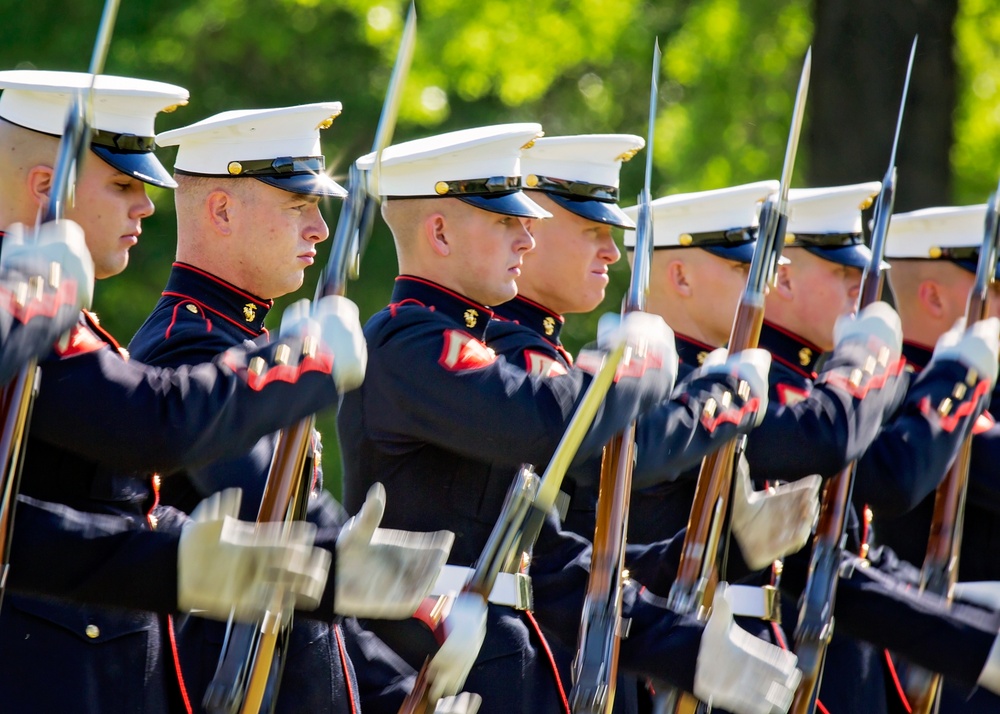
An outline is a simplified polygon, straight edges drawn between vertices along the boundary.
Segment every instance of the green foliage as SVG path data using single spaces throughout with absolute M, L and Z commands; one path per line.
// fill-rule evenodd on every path
M 959 71 L 959 99 L 955 114 L 955 142 L 951 155 L 955 176 L 954 197 L 957 204 L 983 203 L 995 188 L 1000 177 L 1000 15 L 993 0 L 961 0 L 955 26 L 957 50 L 956 60 Z

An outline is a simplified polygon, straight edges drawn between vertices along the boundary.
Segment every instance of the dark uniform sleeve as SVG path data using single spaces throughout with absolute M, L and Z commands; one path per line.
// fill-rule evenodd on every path
M 950 681 L 970 689 L 974 687 L 1000 630 L 1000 614 L 955 602 L 950 604 L 930 593 L 921 593 L 905 579 L 898 578 L 852 556 L 845 556 L 855 567 L 849 565 L 839 581 L 835 611 L 837 630 L 888 649 L 929 670 L 939 672 Z
M 921 372 L 907 392 L 905 402 L 884 425 L 877 438 L 858 464 L 855 486 L 856 502 L 869 504 L 877 514 L 898 515 L 911 511 L 938 486 L 955 457 L 962 442 L 989 401 L 989 383 L 983 380 L 966 381 L 970 370 L 955 361 L 942 361 Z
M 863 454 L 875 438 L 884 419 L 901 401 L 906 379 L 901 379 L 902 361 L 883 366 L 875 362 L 868 348 L 857 343 L 849 343 L 840 347 L 830 356 L 816 384 L 803 386 L 803 380 L 796 380 L 777 364 L 772 364 L 770 376 L 771 386 L 767 413 L 761 424 L 753 432 L 749 440 L 747 455 L 755 482 L 794 481 L 816 473 L 826 478 L 832 477 Z M 790 392 L 798 393 L 800 399 L 789 399 Z
M 22 496 L 17 504 L 15 537 L 11 539 L 10 574 L 8 585 L 11 591 L 29 595 L 58 596 L 75 602 L 169 613 L 177 610 L 177 567 L 179 530 L 145 530 L 129 519 L 106 515 L 80 512 L 63 505 L 40 501 Z
M 694 372 L 675 389 L 671 398 L 640 418 L 636 433 L 637 460 L 633 472 L 633 488 L 643 489 L 674 481 L 699 464 L 705 456 L 730 440 L 752 430 L 761 401 L 756 398 L 745 400 L 738 393 L 738 379 L 730 375 L 717 374 L 705 375 Z
M 32 436 L 121 470 L 172 472 L 183 466 L 204 463 L 223 455 L 247 450 L 262 436 L 336 403 L 337 393 L 331 375 L 332 358 L 322 354 L 285 365 L 275 364 L 275 352 L 289 348 L 292 355 L 301 354 L 301 343 L 293 339 L 256 350 L 233 348 L 210 363 L 174 369 L 153 368 L 134 361 L 124 361 L 114 350 L 102 343 L 93 350 L 77 345 L 75 353 L 49 358 L 42 364 L 42 385 L 34 406 Z M 73 339 L 84 343 L 98 339 L 78 328 Z
M 363 415 L 365 433 L 390 442 L 405 434 L 405 440 L 437 444 L 463 456 L 484 461 L 517 459 L 533 463 L 547 463 L 592 375 L 576 366 L 568 374 L 555 377 L 532 376 L 461 330 L 447 328 L 447 323 L 427 319 L 425 308 L 401 308 L 388 330 L 380 330 L 380 320 L 369 324 L 369 373 L 380 377 L 363 383 L 368 407 Z M 650 359 L 644 363 L 637 361 L 611 387 L 580 450 L 580 458 L 597 451 L 619 429 L 664 397 L 669 385 L 668 373 Z

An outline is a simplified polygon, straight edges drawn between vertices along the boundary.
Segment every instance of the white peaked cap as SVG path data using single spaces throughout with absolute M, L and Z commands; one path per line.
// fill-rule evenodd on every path
M 320 144 L 320 131 L 329 127 L 342 110 L 341 102 L 322 102 L 281 108 L 226 111 L 187 126 L 162 133 L 156 139 L 160 146 L 179 146 L 174 169 L 179 173 L 208 176 L 252 177 L 276 187 L 296 193 L 343 197 L 347 192 L 325 174 L 325 163 Z
M 26 129 L 54 136 L 62 136 L 72 100 L 80 94 L 88 103 L 92 100 L 91 129 L 91 149 L 106 162 L 118 170 L 146 183 L 171 188 L 177 185 L 154 155 L 154 124 L 157 113 L 171 111 L 187 103 L 189 92 L 182 87 L 155 81 L 105 75 L 94 76 L 88 73 L 32 70 L 0 71 L 0 118 Z
M 723 233 L 727 231 L 754 228 L 758 223 L 758 205 L 779 189 L 779 181 L 767 180 L 732 187 L 666 196 L 652 201 L 650 205 L 653 219 L 654 247 L 661 248 L 695 246 L 700 248 L 700 243 L 692 238 L 698 234 Z M 634 221 L 638 216 L 638 205 L 623 209 Z M 632 248 L 636 242 L 633 234 L 625 234 L 625 245 Z M 724 246 L 720 236 L 720 246 Z
M 92 75 L 88 73 L 32 70 L 0 70 L 0 117 L 14 124 L 43 133 L 62 136 L 71 99 L 79 92 L 87 93 L 91 87 Z M 155 117 L 158 112 L 172 110 L 187 103 L 189 92 L 182 87 L 154 81 L 100 74 L 94 83 L 93 112 L 93 128 L 105 131 L 153 138 Z
M 987 205 L 982 204 L 962 207 L 935 207 L 894 215 L 891 220 L 886 244 L 886 254 L 889 258 L 912 259 L 933 259 L 947 257 L 948 248 L 980 248 L 983 240 Z
M 789 190 L 788 211 L 788 232 L 810 234 L 848 233 L 862 234 L 862 224 L 861 211 L 869 206 L 881 188 L 881 183 L 876 181 L 851 185 L 823 188 L 793 189 Z
M 541 125 L 534 123 L 516 123 L 467 129 L 410 141 L 388 147 L 382 153 L 378 170 L 374 171 L 375 153 L 368 154 L 356 160 L 358 167 L 371 173 L 378 183 L 373 189 L 386 198 L 422 198 L 453 197 L 488 211 L 511 215 L 539 218 L 551 216 L 520 192 L 520 152 L 542 135 Z
M 631 229 L 635 224 L 619 209 L 619 176 L 622 163 L 630 159 L 646 145 L 640 136 L 620 134 L 592 134 L 541 138 L 521 154 L 522 187 L 543 191 L 563 208 L 590 220 Z

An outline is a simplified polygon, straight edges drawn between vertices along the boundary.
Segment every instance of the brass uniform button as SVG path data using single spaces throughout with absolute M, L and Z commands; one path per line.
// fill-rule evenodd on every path
M 96 639 L 101 636 L 100 630 L 98 626 L 94 624 L 88 624 L 85 629 L 85 634 L 88 638 L 92 639 Z
M 193 304 L 189 303 L 186 305 L 186 309 L 190 312 L 196 314 L 198 313 L 198 308 Z

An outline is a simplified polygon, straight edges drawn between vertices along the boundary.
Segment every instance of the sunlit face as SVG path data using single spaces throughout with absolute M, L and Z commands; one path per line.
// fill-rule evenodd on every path
M 83 228 L 95 268 L 95 277 L 100 280 L 120 273 L 127 267 L 130 249 L 137 244 L 141 229 L 141 221 L 154 213 L 154 205 L 146 194 L 145 184 L 132 176 L 119 171 L 95 155 L 89 154 L 77 178 L 75 204 L 66 211 L 66 217 L 75 221 Z
M 329 229 L 319 209 L 319 197 L 288 192 L 256 180 L 240 179 L 244 182 L 234 197 L 238 210 L 233 230 L 238 242 L 238 259 L 235 266 L 241 287 L 263 298 L 276 298 L 297 290 L 304 283 L 304 271 L 316 261 L 316 245 L 329 237 Z
M 702 326 L 705 335 L 711 337 L 708 342 L 714 346 L 722 346 L 728 342 L 739 301 L 746 286 L 749 264 L 727 259 L 704 250 L 686 251 L 695 255 L 695 259 L 688 261 L 696 291 L 696 298 L 692 301 L 692 310 L 696 310 L 698 323 Z
M 522 294 L 560 314 L 591 312 L 602 302 L 609 281 L 608 267 L 620 259 L 621 254 L 614 241 L 611 227 L 579 216 L 563 208 L 543 194 L 536 192 L 531 197 L 552 214 L 552 218 L 531 221 L 528 227 L 535 239 L 535 248 L 524 256 L 522 274 L 517 283 Z
M 448 271 L 452 284 L 463 294 L 487 306 L 499 305 L 510 300 L 517 295 L 518 289 L 516 282 L 521 275 L 522 261 L 525 253 L 534 247 L 534 240 L 519 218 L 487 211 L 456 200 L 449 210 L 444 232 L 449 246 Z
M 785 253 L 792 263 L 787 266 L 794 291 L 794 306 L 796 317 L 796 326 L 791 326 L 804 338 L 825 350 L 833 349 L 833 330 L 837 317 L 854 311 L 859 291 L 862 272 L 859 268 L 852 267 L 826 260 L 802 248 L 790 248 Z
M 938 302 L 946 312 L 942 317 L 943 322 L 948 325 L 966 316 L 967 310 L 968 297 L 975 284 L 975 274 L 954 264 L 947 267 L 950 273 L 950 279 L 937 282 L 937 289 L 943 293 L 943 299 Z M 988 307 L 989 315 L 1000 317 L 1000 283 L 994 282 L 991 286 L 989 303 Z

